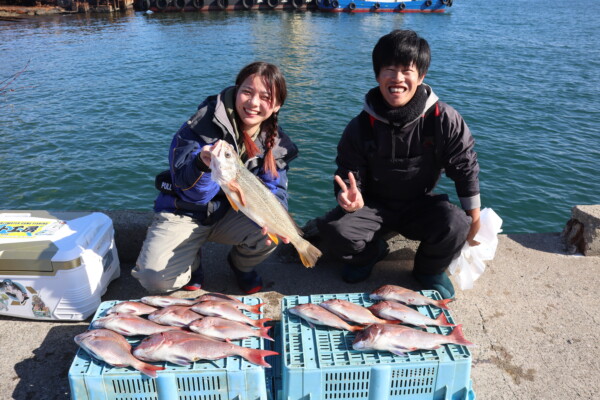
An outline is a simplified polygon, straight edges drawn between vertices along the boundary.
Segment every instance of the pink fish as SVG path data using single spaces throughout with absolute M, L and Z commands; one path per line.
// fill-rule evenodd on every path
M 436 319 L 429 318 L 429 317 L 410 307 L 394 301 L 382 301 L 367 308 L 370 310 L 376 315 L 382 318 L 394 320 L 408 324 L 421 327 L 432 326 L 444 326 L 451 327 L 456 325 L 449 323 L 449 322 L 444 312 L 441 312 Z
M 167 325 L 183 327 L 198 319 L 202 319 L 202 315 L 199 314 L 192 311 L 190 306 L 178 306 L 174 305 L 172 306 L 168 306 L 158 310 L 148 315 L 149 320 L 162 325 Z
M 95 329 L 102 328 L 111 330 L 125 336 L 149 335 L 170 330 L 182 330 L 182 328 L 173 326 L 164 326 L 135 315 L 118 313 L 114 313 L 97 319 L 91 323 L 91 328 Z
M 271 367 L 264 359 L 267 356 L 278 355 L 279 353 L 272 351 L 248 348 L 229 343 L 216 340 L 191 332 L 165 332 L 152 335 L 144 339 L 133 351 L 133 355 L 139 359 L 145 361 L 167 361 L 177 365 L 186 366 L 199 360 L 216 360 L 232 356 L 240 356 L 254 364 L 266 367 Z
M 242 322 L 249 325 L 259 328 L 264 327 L 264 323 L 272 320 L 271 318 L 267 318 L 255 320 L 245 315 L 230 302 L 216 301 L 204 301 L 194 305 L 191 309 L 196 312 L 203 315 L 208 316 L 220 317 L 234 321 Z
M 115 367 L 131 367 L 153 378 L 157 377 L 156 371 L 164 370 L 164 367 L 156 366 L 143 362 L 133 356 L 131 352 L 131 346 L 124 337 L 117 333 L 110 330 L 102 329 L 89 330 L 76 336 L 73 341 L 93 357 Z
M 439 348 L 443 344 L 455 344 L 460 345 L 471 346 L 474 344 L 465 339 L 462 330 L 462 325 L 457 325 L 450 335 L 444 335 L 431 333 L 400 325 L 393 325 L 373 324 L 357 334 L 352 345 L 354 350 L 379 350 L 388 351 L 401 356 L 408 352 L 419 350 L 431 350 Z
M 273 341 L 273 340 L 268 334 L 268 330 L 272 327 L 267 327 L 256 329 L 253 328 L 244 323 L 230 320 L 218 317 L 205 317 L 202 319 L 191 322 L 188 327 L 191 331 L 220 340 L 236 340 L 251 337 L 261 337 Z
M 364 329 L 360 326 L 354 326 L 349 324 L 335 314 L 316 304 L 308 303 L 306 304 L 302 304 L 288 309 L 289 313 L 296 315 L 312 324 L 322 325 L 354 332 Z
M 195 299 L 185 299 L 172 296 L 146 296 L 141 298 L 141 301 L 146 304 L 158 307 L 164 307 L 172 305 L 180 305 L 191 306 L 199 301 Z
M 370 294 L 370 299 L 375 300 L 390 300 L 399 302 L 410 305 L 432 305 L 444 309 L 448 309 L 447 304 L 453 299 L 435 300 L 431 299 L 416 292 L 396 285 L 384 285 L 379 288 Z
M 107 314 L 118 313 L 124 313 L 138 315 L 138 316 L 143 315 L 149 314 L 157 310 L 157 308 L 137 301 L 124 301 L 118 303 L 106 311 Z
M 351 322 L 364 325 L 368 325 L 376 323 L 391 324 L 398 324 L 401 322 L 397 320 L 389 321 L 376 317 L 369 309 L 345 300 L 337 299 L 330 299 L 319 304 L 321 306 L 345 320 Z
M 264 305 L 264 302 L 256 305 L 249 305 L 244 303 L 238 299 L 234 297 L 223 294 L 217 293 L 209 293 L 200 296 L 196 299 L 199 301 L 213 301 L 230 302 L 236 306 L 240 310 L 245 310 L 252 313 L 257 314 L 261 314 L 260 307 Z

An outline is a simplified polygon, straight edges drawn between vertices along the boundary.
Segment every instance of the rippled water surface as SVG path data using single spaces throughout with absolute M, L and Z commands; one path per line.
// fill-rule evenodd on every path
M 0 83 L 0 154 L 0 209 L 45 209 L 58 210 L 101 209 L 151 209 L 156 192 L 153 186 L 154 175 L 167 167 L 167 152 L 171 137 L 204 98 L 231 84 L 240 67 L 259 58 L 280 65 L 289 84 L 289 97 L 281 113 L 282 125 L 298 144 L 302 156 L 293 162 L 290 177 L 290 210 L 300 224 L 334 206 L 331 184 L 337 140 L 347 122 L 360 111 L 365 92 L 376 84 L 370 62 L 371 49 L 380 36 L 396 28 L 415 29 L 431 43 L 433 58 L 427 81 L 441 98 L 459 110 L 475 135 L 480 163 L 483 206 L 493 208 L 504 220 L 504 233 L 561 231 L 574 204 L 600 204 L 600 178 L 597 170 L 600 160 L 600 48 L 597 31 L 600 11 L 593 0 L 580 0 L 558 11 L 542 0 L 515 3 L 478 0 L 457 0 L 448 15 L 391 14 L 324 14 L 317 12 L 231 12 L 154 14 L 82 15 L 30 19 L 18 22 L 0 22 L 0 82 L 24 70 L 14 81 Z M 439 190 L 448 190 L 456 201 L 452 183 L 444 180 Z

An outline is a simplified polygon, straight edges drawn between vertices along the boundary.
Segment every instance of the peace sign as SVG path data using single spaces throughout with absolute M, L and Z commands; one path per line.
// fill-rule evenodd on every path
M 354 212 L 358 210 L 364 206 L 364 201 L 361 192 L 357 189 L 356 181 L 352 172 L 348 172 L 348 177 L 350 185 L 349 189 L 340 176 L 335 175 L 335 179 L 336 183 L 340 186 L 341 190 L 338 194 L 337 199 L 338 203 L 342 208 L 348 212 Z

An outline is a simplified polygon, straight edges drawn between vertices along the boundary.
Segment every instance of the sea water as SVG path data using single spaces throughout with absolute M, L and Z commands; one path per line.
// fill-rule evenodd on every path
M 600 44 L 597 30 L 600 12 L 595 0 L 555 3 L 538 0 L 523 2 L 496 2 L 480 0 L 456 0 L 449 13 L 441 15 L 385 13 L 362 14 L 276 11 L 144 14 L 140 12 L 26 18 L 19 21 L 0 21 L 0 209 L 99 210 L 122 209 L 151 210 L 155 196 L 154 175 L 167 168 L 168 149 L 172 136 L 203 99 L 232 84 L 240 67 L 257 59 L 279 64 L 287 79 L 289 95 L 280 115 L 280 123 L 297 144 L 301 154 L 290 166 L 290 210 L 299 225 L 335 206 L 332 186 L 337 142 L 347 122 L 360 112 L 365 92 L 376 85 L 371 64 L 371 51 L 378 38 L 393 29 L 414 29 L 428 40 L 432 49 L 432 64 L 425 80 L 442 100 L 457 108 L 474 134 L 481 171 L 480 176 L 483 207 L 490 207 L 504 220 L 504 233 L 561 231 L 570 216 L 571 208 L 579 204 L 600 204 L 600 136 Z M 438 188 L 457 202 L 452 182 L 445 177 Z

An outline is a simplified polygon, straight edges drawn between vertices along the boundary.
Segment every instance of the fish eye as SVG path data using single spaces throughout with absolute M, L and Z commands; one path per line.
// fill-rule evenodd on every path
M 225 152 L 225 158 L 230 158 L 232 156 L 231 152 Z

